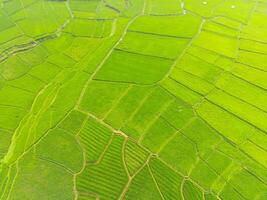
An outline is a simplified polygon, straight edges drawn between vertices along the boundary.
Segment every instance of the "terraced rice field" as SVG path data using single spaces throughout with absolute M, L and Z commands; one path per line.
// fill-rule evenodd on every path
M 66 0 L 0 0 L 0 200 L 178 200 L 267 200 L 267 195 L 267 0 Z

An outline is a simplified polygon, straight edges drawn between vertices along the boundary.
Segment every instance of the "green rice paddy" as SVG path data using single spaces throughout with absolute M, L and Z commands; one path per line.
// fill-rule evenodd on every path
M 0 0 L 0 200 L 267 200 L 267 13 L 267 0 L 262 0 Z

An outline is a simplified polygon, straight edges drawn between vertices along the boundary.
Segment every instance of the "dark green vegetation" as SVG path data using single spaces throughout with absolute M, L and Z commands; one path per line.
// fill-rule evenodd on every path
M 267 0 L 262 0 L 110 0 L 71 0 L 67 1 L 37 0 L 0 0 L 0 200 L 124 200 L 267 200 L 267 194 L 267 42 Z

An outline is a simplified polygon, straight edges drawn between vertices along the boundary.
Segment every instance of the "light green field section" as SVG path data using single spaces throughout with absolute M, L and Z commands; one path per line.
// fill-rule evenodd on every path
M 162 58 L 151 56 L 142 55 L 123 51 L 115 50 L 104 64 L 102 68 L 98 72 L 96 75 L 96 79 L 100 80 L 118 82 L 122 82 L 140 84 L 152 84 L 160 81 L 163 77 L 168 71 L 173 61 L 169 59 Z M 124 62 L 124 59 L 126 59 L 127 63 Z
M 148 0 L 146 4 L 145 11 L 145 13 L 152 15 L 168 15 L 181 14 L 182 12 L 181 2 L 182 3 L 180 0 L 167 0 L 163 2 L 164 1 L 158 0 Z
M 263 200 L 267 199 L 267 40 L 267 0 L 239 0 L 96 0 L 0 0 L 0 200 L 221 200 Z
M 63 166 L 70 170 L 74 172 L 78 172 L 81 170 L 83 163 L 83 157 L 82 148 L 80 147 L 78 142 L 76 141 L 75 136 L 71 135 L 65 131 L 58 129 L 54 129 L 56 130 L 52 131 L 46 135 L 38 145 L 36 150 L 36 154 L 39 158 L 53 162 Z
M 12 180 L 9 180 L 8 184 L 12 184 L 10 188 L 11 190 L 7 197 L 13 199 L 49 199 L 73 199 L 74 195 L 72 192 L 73 184 L 71 180 L 73 179 L 72 174 L 68 172 L 61 167 L 54 164 L 49 161 L 44 160 L 36 158 L 31 151 L 24 155 L 26 156 L 19 162 L 19 166 L 16 173 L 17 173 L 15 177 L 16 181 L 12 183 Z

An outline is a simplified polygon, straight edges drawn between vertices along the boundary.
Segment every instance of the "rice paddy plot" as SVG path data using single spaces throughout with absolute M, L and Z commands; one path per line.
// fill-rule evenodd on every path
M 161 80 L 171 67 L 173 60 L 152 56 L 143 55 L 138 53 L 132 53 L 119 50 L 115 50 L 106 61 L 96 75 L 94 79 L 100 80 L 118 82 L 122 82 L 140 84 L 153 84 Z M 127 63 L 123 62 L 127 59 Z
M 126 0 L 56 0 L 0 0 L 0 200 L 188 200 L 266 200 L 267 136 L 267 92 L 267 38 L 267 2 L 247 0 Z

